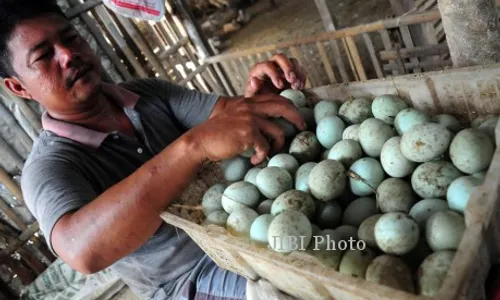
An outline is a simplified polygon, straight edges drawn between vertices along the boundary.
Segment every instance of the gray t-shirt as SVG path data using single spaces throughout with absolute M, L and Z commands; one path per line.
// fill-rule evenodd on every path
M 190 128 L 199 125 L 209 117 L 218 98 L 216 95 L 207 95 L 155 79 L 143 79 L 117 85 L 103 84 L 103 91 L 114 101 L 122 107 L 141 137 L 137 139 L 118 133 L 101 133 L 79 126 L 55 120 L 46 114 L 42 118 L 44 130 L 36 141 L 23 171 L 21 184 L 27 206 L 39 222 L 51 250 L 50 239 L 51 231 L 60 217 L 67 213 L 78 209 L 90 202 L 110 187 L 124 179 Z M 145 298 L 165 299 L 177 279 L 186 277 L 188 273 L 204 255 L 203 251 L 181 230 L 165 223 L 141 248 L 111 266 L 132 289 L 137 294 Z

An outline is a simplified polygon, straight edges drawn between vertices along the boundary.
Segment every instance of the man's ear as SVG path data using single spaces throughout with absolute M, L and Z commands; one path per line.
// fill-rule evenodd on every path
M 18 78 L 14 77 L 9 77 L 4 79 L 4 83 L 7 88 L 15 95 L 21 98 L 28 99 L 32 99 L 32 98 L 31 94 L 27 91 L 22 83 Z

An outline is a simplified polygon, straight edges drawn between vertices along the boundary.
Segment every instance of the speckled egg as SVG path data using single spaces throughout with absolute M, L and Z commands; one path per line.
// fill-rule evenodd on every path
M 450 210 L 445 210 L 441 211 L 438 211 L 431 215 L 426 224 L 426 241 L 433 251 L 448 250 L 456 250 L 458 247 L 465 230 L 465 222 L 463 217 L 459 214 Z
M 271 214 L 275 216 L 281 213 L 286 210 L 294 210 L 299 211 L 303 213 L 310 219 L 314 216 L 315 210 L 315 202 L 311 195 L 305 192 L 296 190 L 290 190 L 285 192 L 276 198 L 271 208 Z
M 227 233 L 233 236 L 240 237 L 249 238 L 250 229 L 252 224 L 258 215 L 255 211 L 247 207 L 238 209 L 232 212 L 227 219 L 226 225 Z
M 288 171 L 292 177 L 294 176 L 299 166 L 298 162 L 292 155 L 284 153 L 279 153 L 281 154 L 277 154 L 270 159 L 267 165 L 267 167 L 279 167 L 284 169 Z
M 300 166 L 296 173 L 295 180 L 295 189 L 301 191 L 306 192 L 310 192 L 308 181 L 311 170 L 318 164 L 314 162 L 309 162 Z
M 266 167 L 258 173 L 257 178 L 257 186 L 259 191 L 266 197 L 270 199 L 274 199 L 284 192 L 293 189 L 293 179 L 289 172 L 285 169 L 277 167 Z
M 382 121 L 378 119 L 373 118 L 369 118 L 363 122 L 360 126 L 359 131 L 359 141 L 362 148 L 364 152 L 368 155 L 372 157 L 379 157 L 383 146 L 387 140 L 396 135 L 396 134 L 393 128 Z
M 384 179 L 385 175 L 381 165 L 378 161 L 372 158 L 361 158 L 352 164 L 349 170 L 349 181 L 351 190 L 355 195 L 360 196 L 367 196 L 375 193 L 375 191 L 379 185 Z
M 364 220 L 369 217 L 377 213 L 377 207 L 375 199 L 368 197 L 362 197 L 355 200 L 348 205 L 343 214 L 342 224 L 347 225 L 351 225 L 355 227 L 359 227 Z
M 430 255 L 423 261 L 418 270 L 417 283 L 417 291 L 419 295 L 422 295 L 432 297 L 436 296 L 440 290 L 443 282 L 446 277 L 454 259 L 455 255 L 455 251 L 438 251 Z
M 447 189 L 453 180 L 461 176 L 462 174 L 454 165 L 446 161 L 432 161 L 419 165 L 413 173 L 411 177 L 411 182 L 413 190 L 422 198 L 445 198 Z
M 281 117 L 280 118 L 276 118 L 272 119 L 272 122 L 279 126 L 284 132 L 286 138 L 292 138 L 297 132 L 297 130 L 295 126 L 287 120 Z
M 483 181 L 482 179 L 472 176 L 463 176 L 456 179 L 452 182 L 448 188 L 446 198 L 450 209 L 457 211 L 461 213 L 464 213 L 468 202 L 472 193 L 473 193 L 477 186 L 481 185 Z
M 398 257 L 387 255 L 382 255 L 375 258 L 368 267 L 366 271 L 366 279 L 367 281 L 394 288 L 395 289 L 404 291 L 414 293 L 415 289 L 413 282 L 412 271 L 404 261 Z
M 226 212 L 230 214 L 239 209 L 248 207 L 252 208 L 256 207 L 259 202 L 260 196 L 259 190 L 255 186 L 250 183 L 244 181 L 240 181 L 230 185 L 225 189 L 223 193 L 221 202 L 223 207 Z
M 371 102 L 369 99 L 362 97 L 358 97 L 349 100 L 343 103 L 339 109 L 338 115 L 348 124 L 355 124 L 360 123 L 369 118 L 372 117 Z
M 355 124 L 347 127 L 344 131 L 342 135 L 342 139 L 347 139 L 354 140 L 359 142 L 359 130 L 360 124 Z
M 376 197 L 377 201 L 377 205 L 381 212 L 385 213 L 390 212 L 401 212 L 408 213 L 416 200 L 413 193 L 411 186 L 407 181 L 397 178 L 388 178 L 381 183 L 378 187 Z
M 451 115 L 445 114 L 439 114 L 441 115 L 437 115 L 432 118 L 432 122 L 439 124 L 443 126 L 449 130 L 450 132 L 454 133 L 458 132 L 461 128 L 460 122 L 459 122 L 457 118 Z
M 323 100 L 319 102 L 314 106 L 314 118 L 316 123 L 320 123 L 318 122 L 326 116 L 337 115 L 339 110 L 339 105 L 336 103 L 332 101 Z
M 339 204 L 335 201 L 331 202 L 327 202 L 317 201 L 316 204 L 316 211 L 315 222 L 323 228 L 335 228 L 340 224 L 342 215 L 342 210 Z
M 259 247 L 267 247 L 268 243 L 268 230 L 271 223 L 275 216 L 268 214 L 264 214 L 257 217 L 253 222 L 250 228 L 250 239 L 253 244 Z
M 499 118 L 498 116 L 489 116 L 477 126 L 477 129 L 483 132 L 489 136 L 492 141 L 496 144 L 495 131 Z
M 408 108 L 400 111 L 397 115 L 394 121 L 394 126 L 397 131 L 399 135 L 402 135 L 416 125 L 429 123 L 431 120 L 429 116 L 423 112 L 417 110 L 412 108 Z
M 224 191 L 227 187 L 227 185 L 225 184 L 215 184 L 208 189 L 203 196 L 202 201 L 202 207 L 206 216 L 215 211 L 219 211 L 223 210 L 222 203 L 222 196 Z
M 259 204 L 256 210 L 256 212 L 260 215 L 266 214 L 270 214 L 271 212 L 271 208 L 274 201 L 275 200 L 266 199 Z
M 300 106 L 299 111 L 303 118 L 306 123 L 308 129 L 313 130 L 316 126 L 315 118 L 313 109 L 308 107 L 301 107 Z
M 223 175 L 226 180 L 234 182 L 235 181 L 239 181 L 243 179 L 245 175 L 251 167 L 250 159 L 239 156 L 235 156 L 237 157 L 230 158 L 222 161 L 220 165 L 222 170 Z
M 268 230 L 268 236 L 269 248 L 277 252 L 288 253 L 297 250 L 297 244 L 300 248 L 303 240 L 304 247 L 308 246 L 312 238 L 312 226 L 307 216 L 300 212 L 292 210 L 287 210 L 276 216 L 271 223 Z
M 339 161 L 347 168 L 351 166 L 355 161 L 359 159 L 363 156 L 363 152 L 360 145 L 357 141 L 353 140 L 346 139 L 342 140 L 335 144 L 329 152 L 327 159 L 330 159 Z
M 376 243 L 381 250 L 388 254 L 403 255 L 408 253 L 415 248 L 419 240 L 420 232 L 418 225 L 411 217 L 404 213 L 396 212 L 390 212 L 383 215 L 377 222 L 374 229 Z
M 340 263 L 339 268 L 339 273 L 354 277 L 365 279 L 366 270 L 372 261 L 376 257 L 376 253 L 372 250 L 368 248 L 362 249 L 350 249 L 345 252 Z
M 400 178 L 405 177 L 409 175 L 416 169 L 417 163 L 411 161 L 404 156 L 401 151 L 400 145 L 401 137 L 395 136 L 386 141 L 382 148 L 380 156 L 380 161 L 382 166 L 384 170 L 389 176 L 394 177 Z
M 299 90 L 290 89 L 286 89 L 281 92 L 280 95 L 281 96 L 288 99 L 292 101 L 296 107 L 303 107 L 307 106 L 307 100 L 305 95 Z
M 333 147 L 333 145 L 342 139 L 342 134 L 345 128 L 345 124 L 339 117 L 335 116 L 327 116 L 322 119 L 318 124 L 316 130 L 316 134 L 317 138 L 320 143 L 324 148 L 329 149 Z
M 375 97 L 373 101 L 371 107 L 373 116 L 376 118 L 381 120 L 390 125 L 392 125 L 398 113 L 402 110 L 408 108 L 408 105 L 399 97 L 395 95 L 390 95 L 386 94 Z
M 358 240 L 358 229 L 355 227 L 351 225 L 341 225 L 333 230 L 334 234 L 339 237 L 339 240 L 349 241 L 350 240 Z
M 255 167 L 251 169 L 250 169 L 247 173 L 244 178 L 244 181 L 248 182 L 254 185 L 256 185 L 256 179 L 257 175 L 262 169 L 263 168 Z
M 402 154 L 408 159 L 415 162 L 427 162 L 436 159 L 445 153 L 451 141 L 451 132 L 441 125 L 433 123 L 414 125 L 410 130 L 403 134 L 400 145 Z
M 447 210 L 449 209 L 448 205 L 446 201 L 441 199 L 423 199 L 414 204 L 409 213 L 410 216 L 416 221 L 420 228 L 421 232 L 425 232 L 425 227 L 427 221 L 432 214 L 438 211 Z
M 207 215 L 205 222 L 205 225 L 209 225 L 210 224 L 225 227 L 229 215 L 227 212 L 223 211 L 212 211 L 211 213 Z
M 487 134 L 477 129 L 469 128 L 461 131 L 456 134 L 451 143 L 449 152 L 451 160 L 456 167 L 461 171 L 468 174 L 471 174 L 482 171 L 488 168 L 491 162 L 495 150 L 495 146 L 494 144 Z
M 340 195 L 344 191 L 347 182 L 345 174 L 344 175 L 345 169 L 341 162 L 330 160 L 324 160 L 317 164 L 311 171 L 309 175 L 308 182 L 309 188 L 312 194 L 316 199 L 324 201 L 331 201 Z
M 316 136 L 313 132 L 309 131 L 303 131 L 295 136 L 290 145 L 289 154 L 296 158 L 300 163 L 304 163 L 309 161 L 316 160 L 320 153 L 322 148 Z
M 375 225 L 376 223 L 382 215 L 383 214 L 375 214 L 365 219 L 361 224 L 358 229 L 358 235 L 359 239 L 365 241 L 365 242 L 369 247 L 378 248 L 378 247 L 376 243 L 374 232 Z

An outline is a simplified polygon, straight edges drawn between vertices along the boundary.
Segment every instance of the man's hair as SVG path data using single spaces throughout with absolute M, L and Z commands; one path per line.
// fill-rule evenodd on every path
M 10 61 L 10 53 L 7 44 L 16 25 L 25 20 L 34 18 L 46 14 L 57 14 L 65 17 L 65 15 L 57 4 L 56 0 L 0 0 L 0 78 L 5 78 L 15 75 L 15 74 Z

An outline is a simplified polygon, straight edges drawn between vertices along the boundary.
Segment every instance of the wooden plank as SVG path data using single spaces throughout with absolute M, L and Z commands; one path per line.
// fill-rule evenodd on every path
M 402 33 L 402 38 L 406 48 L 414 48 L 415 46 L 413 42 L 413 40 L 409 30 L 408 26 L 401 26 L 400 29 L 401 35 Z M 417 58 L 410 58 L 410 63 L 411 61 L 414 65 L 418 65 L 419 61 L 419 59 Z M 422 72 L 422 69 L 418 68 L 413 69 L 414 72 Z
M 184 79 L 179 82 L 180 83 L 178 84 L 183 86 L 194 79 L 196 75 L 201 73 L 202 72 L 206 69 L 207 65 L 204 64 L 195 69 L 194 71 L 187 75 Z
M 330 43 L 332 47 L 333 52 L 333 56 L 338 69 L 344 83 L 346 83 L 350 81 L 344 62 L 342 58 L 339 46 L 337 40 L 332 40 Z
M 79 15 L 84 13 L 88 11 L 97 6 L 102 4 L 102 0 L 89 0 L 85 2 L 76 6 L 70 8 L 65 11 L 65 14 L 68 19 L 72 19 L 78 16 Z
M 17 215 L 14 211 L 4 200 L 0 199 L 0 211 L 1 211 L 5 214 L 9 221 L 13 222 L 20 230 L 25 230 L 27 227 L 23 220 Z
M 246 76 L 248 76 L 249 72 L 249 68 L 247 62 L 246 64 L 245 59 L 244 57 L 240 57 L 238 60 L 240 65 L 242 68 L 242 69 L 246 75 L 244 78 L 245 82 L 246 80 Z
M 423 46 L 407 49 L 408 48 L 400 49 L 399 52 L 400 56 L 403 58 L 413 57 L 416 56 L 420 57 L 438 55 L 443 55 L 449 53 L 449 49 L 447 43 L 442 44 Z M 397 55 L 396 51 L 390 50 L 391 51 L 384 50 L 386 51 L 380 51 L 380 58 L 383 60 L 393 60 L 397 59 Z
M 449 60 L 445 61 L 441 61 L 433 62 L 435 61 L 424 62 L 420 62 L 417 64 L 411 63 L 413 62 L 407 63 L 405 63 L 404 66 L 406 69 L 421 68 L 427 68 L 431 69 L 436 68 L 440 68 L 452 66 L 452 62 Z M 390 64 L 385 64 L 383 67 L 384 70 L 389 71 L 393 69 L 398 67 L 397 65 L 393 63 L 388 63 Z
M 118 71 L 125 80 L 131 79 L 132 77 L 121 61 L 121 60 L 113 50 L 106 40 L 102 34 L 101 30 L 95 20 L 86 14 L 81 14 L 80 17 L 86 25 L 88 29 L 96 40 L 101 49 L 107 55 Z M 79 0 L 67 0 L 74 7 L 80 5 Z
M 317 42 L 316 45 L 318 52 L 323 64 L 325 71 L 327 74 L 330 84 L 337 83 L 333 69 L 329 60 L 326 54 L 326 52 L 322 42 Z
M 362 36 L 365 44 L 369 52 L 371 59 L 373 65 L 378 78 L 383 78 L 384 76 L 381 68 L 380 63 L 376 54 L 374 46 L 370 37 L 367 33 L 363 33 Z
M 168 49 L 165 49 L 158 53 L 158 57 L 163 60 L 164 59 L 168 58 L 167 57 L 172 55 L 178 53 L 179 49 L 184 46 L 189 42 L 189 39 L 185 37 L 173 45 Z
M 215 64 L 211 64 L 211 65 L 214 69 L 218 77 L 218 79 L 222 81 L 222 84 L 228 96 L 235 96 L 236 94 L 232 86 L 227 79 L 225 75 L 220 67 L 216 62 Z
M 166 79 L 169 79 L 168 73 L 167 73 L 162 64 L 162 63 L 154 53 L 147 42 L 142 36 L 129 19 L 121 16 L 122 15 L 117 15 L 118 19 L 124 27 L 127 32 L 131 35 L 137 45 L 148 59 L 148 60 L 156 71 L 160 74 L 160 76 Z
M 325 31 L 332 31 L 336 30 L 338 26 L 338 22 L 336 20 L 333 16 L 325 0 L 315 0 L 315 3 L 324 25 Z
M 2 159 L 2 165 L 10 172 L 12 168 L 14 172 L 21 172 L 23 169 L 24 165 L 24 161 L 14 149 L 0 136 L 0 156 Z
M 232 82 L 236 82 L 237 86 L 237 92 L 241 94 L 245 93 L 244 92 L 244 84 L 245 78 L 237 64 L 235 60 L 230 60 L 229 63 L 232 73 L 234 79 L 236 79 L 236 80 Z
M 388 31 L 385 29 L 381 30 L 380 29 L 379 33 L 381 36 L 382 41 L 385 49 L 387 50 L 391 50 L 393 49 L 392 42 L 389 35 Z M 401 74 L 401 75 L 405 73 L 404 70 L 392 70 L 392 74 L 395 75 Z
M 36 222 L 28 226 L 25 225 L 25 226 L 22 233 L 18 238 L 16 242 L 10 245 L 7 248 L 0 251 L 0 261 L 4 258 L 10 255 L 14 252 L 19 248 L 23 246 L 27 241 L 33 237 L 35 233 L 39 231 L 39 224 Z
M 306 66 L 305 64 L 306 69 L 308 69 L 311 76 L 312 80 L 311 84 L 314 86 L 319 86 L 323 85 L 323 80 L 321 75 L 320 70 L 317 66 L 319 62 L 314 61 L 319 55 L 315 55 L 314 52 L 315 48 L 315 44 L 302 44 L 304 45 L 300 45 L 299 49 L 300 49 L 304 59 Z
M 138 61 L 136 56 L 125 40 L 122 34 L 118 29 L 117 25 L 111 17 L 107 10 L 103 7 L 96 7 L 94 11 L 96 17 L 100 18 L 101 21 L 119 47 L 134 70 L 139 77 L 143 78 L 148 77 L 148 75 L 144 68 L 142 64 Z
M 353 74 L 356 82 L 360 80 L 358 74 L 354 65 L 353 59 L 352 59 L 350 51 L 345 38 L 342 38 L 342 41 L 344 48 L 346 54 Z
M 16 200 L 19 204 L 24 205 L 24 201 L 21 189 L 18 185 L 3 168 L 0 167 L 0 183 L 4 185 L 10 193 L 14 196 Z
M 304 63 L 305 63 L 303 58 L 300 52 L 297 48 L 292 46 L 291 48 L 290 46 L 290 52 L 291 52 L 293 57 L 296 58 L 300 65 L 305 66 Z M 311 82 L 311 78 L 310 74 L 307 74 L 305 88 L 311 88 L 313 83 Z
M 360 80 L 364 81 L 368 79 L 367 78 L 359 53 L 357 46 L 353 38 L 351 37 L 346 37 L 347 46 L 348 46 L 352 58 Z

